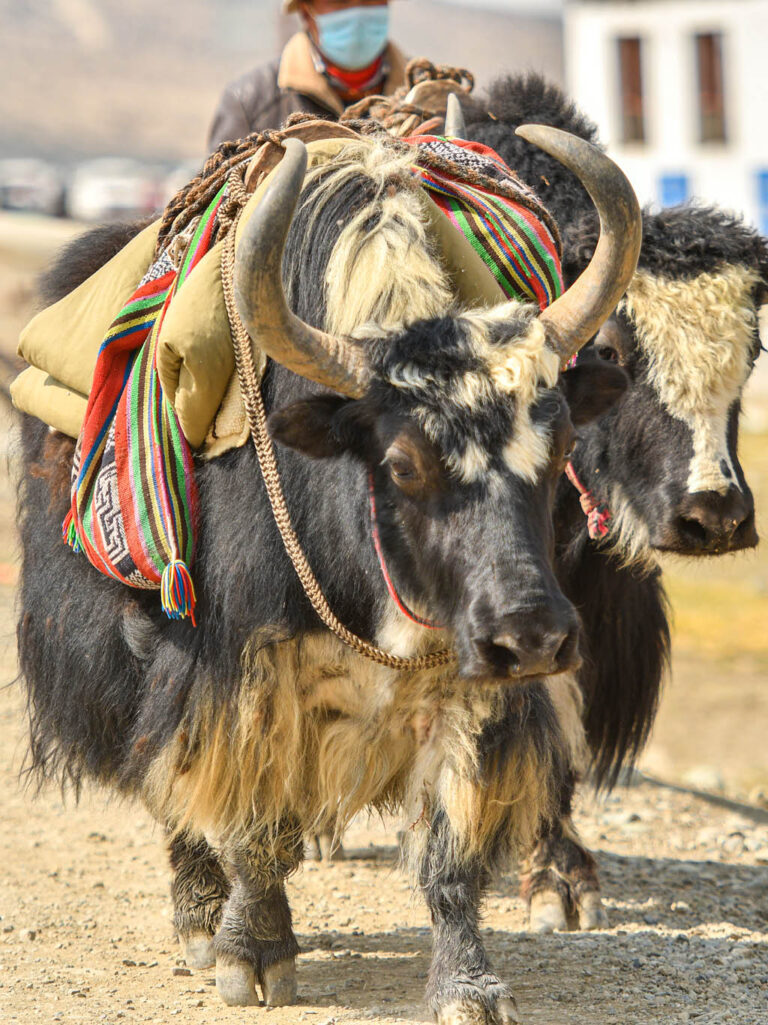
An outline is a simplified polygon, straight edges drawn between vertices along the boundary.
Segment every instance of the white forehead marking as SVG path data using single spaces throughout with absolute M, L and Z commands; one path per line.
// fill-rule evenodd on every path
M 513 434 L 503 451 L 503 459 L 511 472 L 533 484 L 549 461 L 550 441 L 548 427 L 534 424 L 531 418 L 531 410 L 542 390 L 555 387 L 559 375 L 560 359 L 547 342 L 544 327 L 538 319 L 532 320 L 525 336 L 515 339 L 506 345 L 490 345 L 486 328 L 490 321 L 509 318 L 509 307 L 518 304 L 505 304 L 478 317 L 473 324 L 473 340 L 489 370 L 490 376 L 498 392 L 514 395 L 515 415 Z
M 738 398 L 750 372 L 750 357 L 757 320 L 752 295 L 760 276 L 755 271 L 738 265 L 728 265 L 715 273 L 704 273 L 690 280 L 667 279 L 642 271 L 636 273 L 619 308 L 634 324 L 640 349 L 649 361 L 649 380 L 666 410 L 689 427 L 692 434 L 693 451 L 687 484 L 689 492 L 711 490 L 725 493 L 731 485 L 739 486 L 727 444 L 728 411 Z

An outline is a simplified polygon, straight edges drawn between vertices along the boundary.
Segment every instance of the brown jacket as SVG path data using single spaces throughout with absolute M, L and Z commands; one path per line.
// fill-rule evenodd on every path
M 214 116 L 208 142 L 210 152 L 225 141 L 239 139 L 254 131 L 279 128 L 290 114 L 299 111 L 311 113 L 335 121 L 344 108 L 342 102 L 327 80 L 316 68 L 310 40 L 304 32 L 298 32 L 289 41 L 278 59 L 255 68 L 227 86 Z M 404 81 L 405 60 L 398 48 L 390 42 L 384 55 L 390 71 L 382 89 L 385 95 L 391 95 Z

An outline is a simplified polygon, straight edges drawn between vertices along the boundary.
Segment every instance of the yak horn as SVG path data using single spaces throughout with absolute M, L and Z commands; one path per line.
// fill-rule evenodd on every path
M 236 308 L 253 342 L 271 358 L 293 372 L 352 398 L 359 398 L 365 393 L 370 374 L 365 362 L 362 350 L 347 340 L 330 335 L 307 324 L 289 310 L 282 287 L 282 259 L 286 239 L 302 187 L 307 164 L 307 150 L 303 143 L 295 139 L 286 139 L 284 157 L 274 172 L 272 181 L 246 226 L 236 254 L 234 280 Z
M 461 139 L 465 139 L 466 135 L 466 126 L 461 106 L 456 93 L 449 93 L 447 99 L 444 135 L 448 137 Z
M 613 311 L 624 293 L 635 271 L 642 239 L 642 221 L 637 199 L 631 185 L 623 173 L 609 157 L 594 145 L 578 137 L 549 126 L 531 124 L 517 127 L 516 134 L 553 156 L 579 178 L 595 204 L 600 218 L 600 235 L 595 252 L 587 268 L 567 291 L 541 313 L 540 318 L 551 341 L 565 362 L 589 340 Z

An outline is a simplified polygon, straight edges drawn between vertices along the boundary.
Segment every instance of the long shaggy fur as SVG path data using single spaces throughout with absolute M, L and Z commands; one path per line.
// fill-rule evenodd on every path
M 380 337 L 382 330 L 401 330 L 405 325 L 441 316 L 454 306 L 448 276 L 430 248 L 423 211 L 425 197 L 410 170 L 413 155 L 381 142 L 374 144 L 350 144 L 332 165 L 319 165 L 308 173 L 305 185 L 307 211 L 311 210 L 306 229 L 323 213 L 328 218 L 336 212 L 343 224 L 325 271 L 326 329 L 338 335 L 357 335 L 370 322 Z M 361 203 L 360 178 L 365 181 L 365 201 Z M 352 208 L 347 205 L 354 195 Z
M 254 831 L 265 830 L 276 836 L 287 807 L 307 831 L 318 831 L 333 823 L 339 834 L 355 814 L 368 807 L 391 811 L 402 807 L 415 825 L 439 805 L 447 813 L 459 842 L 456 857 L 478 856 L 503 835 L 507 850 L 534 837 L 542 813 L 551 814 L 568 759 L 577 757 L 581 733 L 578 693 L 566 679 L 511 690 L 466 688 L 451 669 L 410 674 L 397 673 L 361 659 L 327 633 L 264 649 L 246 658 L 237 705 L 220 706 L 209 700 L 181 723 L 175 737 L 152 766 L 143 792 L 150 805 L 183 826 L 188 822 L 229 847 L 243 844 Z
M 583 700 L 591 777 L 597 786 L 610 788 L 615 785 L 624 766 L 634 761 L 648 738 L 655 717 L 669 656 L 669 608 L 658 568 L 626 566 L 595 548 L 581 530 L 570 542 L 558 544 L 557 565 L 561 587 L 580 612 L 583 626 L 582 649 L 583 664 L 577 677 Z M 566 480 L 561 483 L 557 515 L 567 521 L 582 515 L 576 493 Z M 558 537 L 565 539 L 571 531 L 560 527 Z
M 643 216 L 643 240 L 637 268 L 663 278 L 689 280 L 703 273 L 710 273 L 720 265 L 738 265 L 755 269 L 764 281 L 768 280 L 768 241 L 745 223 L 742 217 L 703 203 L 693 202 L 655 212 L 645 209 Z M 571 258 L 564 262 L 564 273 L 578 274 L 591 257 L 599 235 L 599 225 L 594 211 L 588 208 L 578 210 L 562 228 L 568 237 L 563 243 Z

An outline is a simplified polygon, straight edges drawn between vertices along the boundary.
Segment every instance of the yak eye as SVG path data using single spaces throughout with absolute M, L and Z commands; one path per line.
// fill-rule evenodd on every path
M 619 359 L 617 350 L 611 346 L 604 344 L 598 344 L 596 347 L 596 353 L 599 359 L 607 362 L 618 363 Z
M 401 457 L 397 457 L 389 459 L 389 466 L 391 474 L 395 481 L 406 482 L 413 480 L 416 476 L 415 469 L 411 463 Z
M 563 471 L 569 461 L 570 461 L 576 447 L 577 439 L 574 437 L 566 442 L 558 462 L 560 470 Z

